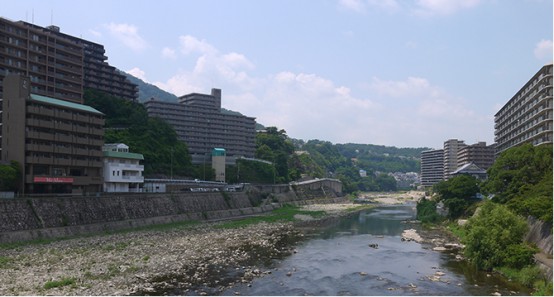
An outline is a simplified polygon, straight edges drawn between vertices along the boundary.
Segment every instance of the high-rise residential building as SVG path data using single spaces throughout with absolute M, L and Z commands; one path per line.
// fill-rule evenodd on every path
M 4 89 L 2 101 L 2 144 L 1 159 L 5 162 L 15 161 L 19 163 L 22 171 L 22 179 L 19 187 L 22 194 L 94 194 L 101 192 L 103 181 L 101 173 L 102 169 L 102 155 L 104 116 L 101 112 L 89 106 L 32 93 L 33 88 L 30 79 L 21 75 L 10 74 L 4 78 L 3 85 Z
M 446 180 L 450 178 L 450 173 L 458 169 L 458 153 L 460 149 L 466 146 L 463 140 L 451 139 L 444 142 L 444 150 L 443 173 L 443 179 Z
M 214 148 L 220 148 L 225 149 L 227 164 L 234 164 L 237 157 L 253 158 L 255 154 L 255 118 L 237 114 L 221 113 L 221 90 L 213 88 L 211 94 L 203 94 L 193 93 L 180 97 L 179 103 L 166 102 L 152 99 L 144 103 L 150 117 L 158 117 L 164 120 L 174 128 L 180 140 L 187 144 L 193 164 L 202 164 L 211 163 L 211 153 Z
M 57 98 L 82 104 L 84 88 L 89 88 L 99 90 L 115 96 L 130 100 L 137 100 L 138 87 L 130 81 L 114 67 L 109 65 L 102 45 L 62 33 L 59 27 L 55 26 L 42 27 L 22 21 L 13 21 L 0 17 L 0 85 L 3 78 L 9 73 L 20 74 L 30 77 L 32 93 Z M 0 97 L 2 96 L 2 90 L 0 86 Z
M 14 22 L 0 17 L 0 83 L 9 74 L 21 74 L 30 78 L 30 91 L 35 94 L 53 97 L 77 103 L 82 103 L 83 91 L 83 45 L 60 36 L 51 30 L 43 28 L 24 22 Z M 2 96 L 2 88 L 0 88 L 0 99 Z
M 496 153 L 498 154 L 512 147 L 525 143 L 530 143 L 537 145 L 553 142 L 553 64 L 543 66 L 495 115 L 495 131 Z
M 431 186 L 443 180 L 443 173 L 444 165 L 443 167 L 444 157 L 444 149 L 440 149 L 436 150 L 425 151 L 421 153 L 421 172 L 420 176 L 421 180 L 421 185 L 426 187 Z
M 463 147 L 459 149 L 457 158 L 458 162 L 457 169 L 469 163 L 473 163 L 480 168 L 486 170 L 492 166 L 494 162 L 495 158 L 495 146 L 494 144 L 487 146 L 485 142 L 479 142 L 472 145 L 468 145 Z

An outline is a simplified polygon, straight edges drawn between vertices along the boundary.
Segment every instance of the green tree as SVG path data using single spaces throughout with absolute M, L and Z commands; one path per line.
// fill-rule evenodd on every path
M 494 196 L 493 201 L 504 203 L 519 214 L 525 216 L 531 215 L 548 223 L 552 223 L 552 212 L 553 196 L 552 185 L 553 173 L 552 145 L 546 145 L 534 146 L 531 144 L 525 144 L 507 150 L 501 153 L 488 171 L 488 180 L 484 183 L 483 188 L 487 193 Z
M 169 124 L 158 118 L 149 118 L 143 105 L 106 94 L 98 91 L 86 90 L 84 98 L 86 103 L 104 113 L 106 118 L 106 128 L 104 137 L 106 143 L 126 143 L 132 152 L 143 154 L 144 158 L 145 176 L 182 176 L 189 177 L 205 175 L 205 169 L 201 168 L 195 170 L 191 163 L 191 158 L 185 143 L 179 140 L 175 131 Z
M 10 161 L 10 165 L 0 164 L 0 191 L 17 191 L 19 187 L 19 183 L 21 178 L 20 168 L 19 163 L 15 161 Z
M 529 247 L 522 242 L 523 237 L 528 228 L 525 220 L 510 211 L 506 206 L 489 201 L 486 201 L 479 209 L 476 215 L 469 219 L 467 226 L 467 235 L 464 241 L 466 247 L 464 251 L 465 254 L 471 262 L 481 269 L 489 270 L 495 267 L 504 266 L 515 268 L 521 268 L 532 263 L 535 249 Z
M 439 222 L 441 218 L 439 214 L 437 213 L 436 208 L 437 203 L 435 201 L 429 200 L 425 198 L 423 198 L 417 203 L 416 207 L 417 215 L 417 219 L 423 223 L 434 223 Z
M 463 215 L 469 207 L 471 205 L 475 202 L 474 198 L 479 191 L 479 182 L 475 177 L 468 175 L 458 175 L 446 181 L 442 181 L 438 183 L 433 187 L 433 191 L 438 195 L 438 200 L 443 201 L 444 205 L 448 207 L 448 216 L 451 220 L 457 218 Z
M 267 127 L 265 133 L 258 133 L 256 136 L 256 158 L 262 159 L 274 163 L 275 177 L 275 181 L 278 183 L 285 183 L 291 180 L 289 169 L 289 160 L 294 151 L 294 147 L 291 141 L 289 140 L 285 130 L 279 130 L 275 127 Z M 296 171 L 294 175 L 297 175 Z

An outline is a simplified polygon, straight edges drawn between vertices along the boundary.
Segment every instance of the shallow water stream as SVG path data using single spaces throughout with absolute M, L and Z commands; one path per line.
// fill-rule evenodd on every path
M 497 293 L 504 295 L 529 295 L 528 291 L 523 291 L 506 280 L 497 276 L 476 271 L 464 262 L 455 260 L 455 256 L 450 252 L 433 251 L 429 245 L 400 240 L 403 230 L 422 228 L 417 224 L 408 224 L 406 220 L 413 220 L 415 216 L 415 205 L 410 204 L 399 206 L 382 206 L 366 211 L 362 211 L 356 216 L 346 218 L 333 226 L 317 231 L 297 247 L 297 252 L 284 259 L 274 261 L 270 267 L 272 273 L 256 279 L 250 284 L 242 284 L 226 291 L 221 295 L 410 295 L 490 295 Z

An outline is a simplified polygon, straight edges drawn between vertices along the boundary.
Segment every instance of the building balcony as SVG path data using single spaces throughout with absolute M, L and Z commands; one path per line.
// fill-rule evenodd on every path
M 55 137 L 54 134 L 50 133 L 33 131 L 29 131 L 28 133 L 27 131 L 27 138 L 44 140 L 53 141 L 54 141 Z
M 25 161 L 27 164 L 49 164 L 47 165 L 53 164 L 53 160 L 52 157 L 27 157 L 26 156 Z
M 34 144 L 27 144 L 26 149 L 28 151 L 41 152 L 45 152 L 49 153 L 53 152 L 53 147 L 52 145 Z

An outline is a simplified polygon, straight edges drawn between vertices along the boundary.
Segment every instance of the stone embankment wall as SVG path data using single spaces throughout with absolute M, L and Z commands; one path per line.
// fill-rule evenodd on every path
M 536 244 L 545 254 L 552 256 L 553 254 L 553 242 L 552 225 L 547 224 L 543 222 L 532 217 L 528 217 L 527 224 L 528 222 L 529 230 L 526 235 L 525 240 L 532 243 Z
M 296 187 L 299 194 L 292 189 L 281 192 L 281 186 L 274 190 L 263 192 L 253 186 L 242 192 L 221 192 L 195 193 L 189 192 L 156 194 L 144 193 L 133 195 L 117 195 L 98 197 L 34 198 L 0 200 L 0 242 L 8 242 L 70 236 L 94 232 L 98 232 L 187 220 L 215 220 L 254 214 L 274 210 L 282 203 L 305 204 L 311 201 L 323 199 L 327 202 L 334 202 L 336 198 L 341 196 L 341 192 L 337 192 L 332 188 L 342 190 L 339 184 L 329 188 L 329 181 L 322 180 Z

